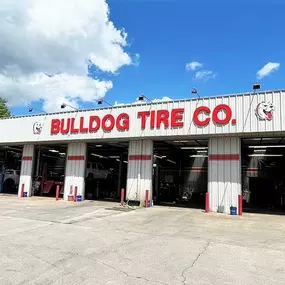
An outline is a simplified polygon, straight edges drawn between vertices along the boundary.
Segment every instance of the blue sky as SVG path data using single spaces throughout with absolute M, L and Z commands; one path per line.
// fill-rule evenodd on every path
M 131 56 L 137 53 L 141 56 L 138 65 L 124 66 L 119 69 L 116 75 L 108 73 L 92 71 L 92 76 L 113 81 L 113 88 L 105 95 L 105 100 L 111 103 L 118 102 L 133 102 L 140 93 L 144 93 L 148 97 L 152 99 L 166 96 L 174 99 L 191 97 L 191 88 L 196 86 L 201 96 L 246 92 L 251 91 L 252 85 L 256 80 L 257 71 L 269 62 L 280 63 L 279 69 L 261 79 L 262 89 L 279 89 L 284 88 L 285 39 L 283 35 L 285 3 L 281 1 L 234 1 L 230 4 L 224 4 L 231 1 L 212 1 L 146 0 L 109 0 L 110 18 L 118 28 L 125 28 L 130 45 L 126 49 Z M 198 70 L 212 71 L 216 76 L 207 80 L 193 78 Z M 196 61 L 202 63 L 203 67 L 194 71 L 187 71 L 185 67 L 188 62 Z M 13 107 L 12 112 L 16 114 L 25 112 L 22 107 Z M 95 104 L 90 103 L 81 103 L 80 108 L 93 107 Z M 32 105 L 41 108 L 41 103 L 35 103 Z

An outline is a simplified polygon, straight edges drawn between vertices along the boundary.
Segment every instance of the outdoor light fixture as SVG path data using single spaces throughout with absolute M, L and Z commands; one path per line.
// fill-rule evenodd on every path
M 65 103 L 62 103 L 61 105 L 61 109 L 63 109 L 67 107 L 69 107 L 73 109 L 78 111 L 78 109 L 72 106 Z
M 257 82 L 253 84 L 253 89 L 255 93 L 257 89 L 258 91 L 261 87 L 261 86 L 259 82 Z
M 97 99 L 98 105 L 102 105 L 104 103 L 110 106 L 113 106 L 111 104 L 102 99 L 98 99 L 98 101 Z
M 195 88 L 193 88 L 191 92 L 191 94 L 194 94 L 198 96 L 199 99 L 200 97 L 200 96 L 197 89 Z
M 59 151 L 58 150 L 50 149 L 49 152 L 55 153 L 59 153 Z
M 122 161 L 127 164 L 128 164 L 128 161 Z
M 48 113 L 44 111 L 36 108 L 29 108 L 29 111 L 30 113 L 34 111 L 35 110 L 46 114 Z
M 143 101 L 148 100 L 146 101 L 152 102 L 149 98 L 142 94 L 138 97 L 138 101 Z

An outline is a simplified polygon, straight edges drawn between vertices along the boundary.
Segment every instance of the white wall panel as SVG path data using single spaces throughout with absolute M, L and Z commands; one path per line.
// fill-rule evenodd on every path
M 68 146 L 66 161 L 65 179 L 64 188 L 64 199 L 67 200 L 70 192 L 70 188 L 72 187 L 73 194 L 74 196 L 75 187 L 77 187 L 77 195 L 82 195 L 83 200 L 85 196 L 85 179 L 86 167 L 87 143 L 69 143 Z
M 19 184 L 18 192 L 18 196 L 21 197 L 22 186 L 23 188 L 24 186 L 24 192 L 26 192 L 27 196 L 31 196 L 32 179 L 34 162 L 35 150 L 34 145 L 24 145 L 23 149 L 21 165 L 20 179 Z
M 145 196 L 146 190 L 149 190 L 149 200 L 152 200 L 152 187 L 153 165 L 153 142 L 150 140 L 138 140 L 134 141 L 130 141 L 129 146 L 128 172 L 127 176 L 127 180 L 126 199 L 133 201 L 140 201 L 142 204 L 145 200 Z
M 210 211 L 219 212 L 229 213 L 231 205 L 238 208 L 238 197 L 241 193 L 241 145 L 240 138 L 234 137 L 221 137 L 217 138 L 211 138 L 209 141 L 209 146 L 208 177 L 208 189 L 210 197 Z
M 220 96 L 198 99 L 163 102 L 148 104 L 127 105 L 103 109 L 89 110 L 61 113 L 46 115 L 41 115 L 4 119 L 0 120 L 0 127 L 2 131 L 0 138 L 0 143 L 4 144 L 11 143 L 23 143 L 31 142 L 36 143 L 54 141 L 77 141 L 99 139 L 107 141 L 111 139 L 130 139 L 163 137 L 192 136 L 200 136 L 202 135 L 211 136 L 223 134 L 232 135 L 241 133 L 249 135 L 253 134 L 285 131 L 285 118 L 284 114 L 285 106 L 285 90 L 278 91 L 262 92 L 255 94 L 242 94 L 227 96 Z M 88 127 L 88 124 L 90 116 L 99 116 L 101 120 L 106 114 L 112 114 L 116 119 L 120 113 L 127 113 L 129 116 L 130 128 L 124 131 L 118 130 L 115 126 L 112 131 L 104 131 L 100 129 L 96 132 L 83 132 L 75 134 L 51 134 L 51 123 L 53 119 L 75 119 L 75 127 L 79 127 L 81 118 L 83 127 Z M 151 128 L 149 127 L 150 119 L 147 119 L 147 125 L 145 129 L 141 129 L 141 121 L 138 117 L 138 111 L 156 111 L 164 109 L 170 111 L 176 108 L 184 108 L 183 123 L 183 127 L 172 127 L 165 128 L 164 126 Z M 236 119 L 236 124 L 231 122 L 224 125 L 218 125 L 213 122 L 212 118 L 213 110 L 219 104 L 227 104 L 232 110 L 232 119 Z M 255 114 L 255 110 L 258 104 L 264 101 L 271 101 L 275 108 L 275 112 L 271 121 L 266 120 L 262 121 L 258 120 Z M 211 112 L 210 116 L 211 120 L 208 126 L 201 127 L 196 126 L 193 121 L 193 115 L 196 109 L 201 106 L 205 106 L 210 108 Z M 33 129 L 35 123 L 38 123 L 42 127 L 41 132 L 34 134 Z M 207 118 L 207 115 L 201 114 L 200 119 Z M 223 117 L 223 112 L 220 112 L 218 116 Z M 11 131 L 17 129 L 17 132 Z

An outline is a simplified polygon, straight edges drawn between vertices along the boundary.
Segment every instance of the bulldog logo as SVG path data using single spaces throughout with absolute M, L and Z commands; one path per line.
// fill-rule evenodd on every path
M 264 102 L 259 103 L 256 108 L 255 113 L 259 120 L 266 120 L 271 121 L 273 118 L 273 114 L 275 110 L 275 108 L 272 102 L 268 101 L 267 102 L 263 101 Z
M 40 122 L 35 122 L 33 126 L 33 133 L 38 135 L 41 134 L 42 128 L 42 123 Z

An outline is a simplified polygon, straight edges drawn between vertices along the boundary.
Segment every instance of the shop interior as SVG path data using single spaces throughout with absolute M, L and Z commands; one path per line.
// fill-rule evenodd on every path
M 64 186 L 65 169 L 66 161 L 67 145 L 42 145 L 36 147 L 35 154 L 35 158 L 33 178 L 32 191 L 32 196 L 38 196 L 55 197 L 56 193 L 56 187 L 59 186 L 60 194 L 62 198 L 64 190 L 63 184 Z
M 279 138 L 251 138 L 243 139 L 242 144 L 242 183 L 243 205 L 244 211 L 271 213 L 285 212 L 285 138 Z
M 118 201 L 120 198 L 120 192 L 121 188 L 126 189 L 128 159 L 128 142 L 116 142 L 112 143 L 88 144 L 88 150 L 85 187 L 85 199 L 94 200 L 103 200 Z
M 20 177 L 21 163 L 23 147 L 22 146 L 18 146 L 14 145 L 16 146 L 1 146 L 0 149 L 0 193 L 12 194 L 16 194 L 18 193 L 18 189 Z
M 180 206 L 198 208 L 204 208 L 205 204 L 205 194 L 207 191 L 207 177 L 208 155 L 208 140 L 182 140 L 178 141 L 156 141 L 154 144 L 154 152 L 153 173 L 154 177 L 153 182 L 153 198 L 155 204 Z

